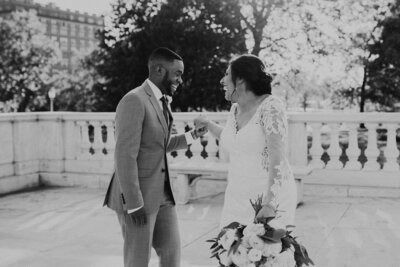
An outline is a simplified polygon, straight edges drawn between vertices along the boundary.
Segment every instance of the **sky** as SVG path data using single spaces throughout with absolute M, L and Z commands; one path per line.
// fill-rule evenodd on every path
M 87 12 L 90 14 L 98 14 L 96 15 L 106 14 L 111 12 L 111 5 L 109 4 L 116 2 L 116 0 L 34 0 L 34 2 L 42 4 L 46 4 L 50 2 L 54 3 L 62 9 L 71 9 L 72 11 L 77 10 L 81 12 Z

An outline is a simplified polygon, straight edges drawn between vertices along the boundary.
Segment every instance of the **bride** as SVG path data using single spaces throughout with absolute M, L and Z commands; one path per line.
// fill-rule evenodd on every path
M 258 57 L 251 55 L 242 55 L 231 62 L 221 82 L 225 92 L 225 98 L 233 103 L 225 127 L 222 127 L 203 116 L 195 121 L 195 125 L 205 125 L 212 134 L 220 139 L 220 151 L 226 151 L 229 160 L 228 183 L 225 194 L 224 204 L 220 224 L 221 228 L 235 221 L 246 225 L 253 222 L 254 212 L 248 200 L 255 200 L 258 196 L 263 195 L 263 209 L 259 212 L 259 216 L 272 208 L 277 209 L 277 220 L 284 225 L 293 225 L 296 205 L 296 187 L 292 171 L 285 153 L 288 136 L 288 126 L 284 106 L 281 100 L 271 94 L 271 85 L 272 77 L 266 72 L 264 63 Z

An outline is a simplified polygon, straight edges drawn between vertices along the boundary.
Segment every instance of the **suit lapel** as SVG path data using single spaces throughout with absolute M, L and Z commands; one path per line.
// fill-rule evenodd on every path
M 149 85 L 148 85 L 146 81 L 144 85 L 144 90 L 145 90 L 149 97 L 149 100 L 156 112 L 158 119 L 161 124 L 164 131 L 166 137 L 167 136 L 169 139 L 169 131 L 164 116 L 157 99 L 156 98 L 153 93 Z

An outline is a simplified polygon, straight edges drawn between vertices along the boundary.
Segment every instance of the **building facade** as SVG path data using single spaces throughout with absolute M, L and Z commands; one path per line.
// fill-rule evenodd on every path
M 96 31 L 104 29 L 104 20 L 103 16 L 94 15 L 75 11 L 61 9 L 52 3 L 45 5 L 43 5 L 36 3 L 32 0 L 0 0 L 0 16 L 5 16 L 19 10 L 34 10 L 45 28 L 47 36 L 58 43 L 62 52 L 62 61 L 59 67 L 61 69 L 67 69 L 71 71 L 74 65 L 73 59 L 74 55 L 82 55 L 90 53 L 97 45 L 98 41 L 95 37 Z

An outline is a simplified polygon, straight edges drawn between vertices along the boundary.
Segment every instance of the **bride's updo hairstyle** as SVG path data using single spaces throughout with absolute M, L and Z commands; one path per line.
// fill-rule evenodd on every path
M 245 80 L 248 86 L 248 90 L 252 91 L 256 95 L 258 96 L 266 94 L 271 94 L 271 88 L 272 76 L 266 72 L 266 68 L 264 64 L 261 59 L 256 56 L 250 54 L 246 54 L 238 57 L 230 62 L 232 81 L 236 87 L 236 79 L 240 78 Z

